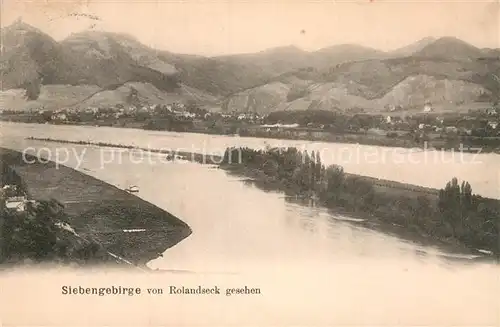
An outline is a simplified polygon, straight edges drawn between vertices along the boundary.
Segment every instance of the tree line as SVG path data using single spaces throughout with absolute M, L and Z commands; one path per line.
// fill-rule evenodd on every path
M 45 201 L 27 202 L 24 211 L 15 211 L 7 209 L 3 200 L 0 205 L 0 264 L 14 264 L 28 260 L 35 263 L 46 262 L 74 263 L 81 264 L 103 260 L 107 260 L 105 251 L 100 244 L 95 241 L 82 238 L 75 235 L 61 226 L 68 223 L 68 217 L 64 211 L 64 206 L 55 200 Z
M 268 148 L 261 150 L 234 147 L 226 149 L 222 163 L 226 166 L 240 164 L 247 170 L 258 172 L 264 175 L 266 180 L 279 183 L 287 190 L 300 195 L 313 196 L 329 207 L 343 209 L 349 212 L 375 216 L 379 219 L 404 225 L 415 232 L 441 240 L 458 242 L 472 248 L 486 249 L 496 253 L 500 253 L 500 202 L 473 194 L 471 185 L 465 181 L 460 184 L 455 177 L 435 196 L 414 191 L 409 196 L 397 191 L 391 192 L 379 188 L 369 180 L 360 176 L 346 174 L 340 165 L 323 165 L 320 153 L 303 151 L 293 148 Z

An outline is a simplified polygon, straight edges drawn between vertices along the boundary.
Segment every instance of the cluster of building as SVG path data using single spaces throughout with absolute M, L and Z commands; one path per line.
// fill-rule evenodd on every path
M 386 116 L 383 125 L 384 129 L 399 130 L 419 130 L 427 132 L 446 133 L 456 133 L 464 135 L 472 135 L 475 133 L 487 131 L 490 136 L 500 136 L 500 114 L 494 107 L 474 114 L 461 116 L 456 116 L 449 117 L 436 115 L 434 116 L 407 116 Z
M 404 131 L 408 132 L 417 131 L 432 133 L 454 133 L 465 135 L 500 136 L 500 110 L 492 107 L 478 112 L 471 113 L 467 115 L 451 114 L 452 118 L 448 114 L 438 115 L 430 104 L 425 104 L 419 114 L 408 114 L 399 106 L 389 106 L 389 115 L 347 114 L 343 118 L 343 122 L 335 123 L 330 122 L 301 124 L 301 128 L 328 130 L 336 129 L 346 132 L 365 132 L 370 129 L 375 129 L 386 132 L 393 131 Z M 140 117 L 140 121 L 150 118 L 170 116 L 185 121 L 193 121 L 200 124 L 216 122 L 223 124 L 227 123 L 239 125 L 246 128 L 250 125 L 257 126 L 265 125 L 267 116 L 252 112 L 210 112 L 194 105 L 174 102 L 167 104 L 145 104 L 141 105 L 119 104 L 110 107 L 64 108 L 51 111 L 42 109 L 34 112 L 43 117 L 43 121 L 50 121 L 64 123 L 102 121 L 113 122 L 125 118 L 133 120 Z M 282 130 L 284 126 L 267 126 L 265 130 Z M 364 117 L 360 120 L 358 116 L 371 116 L 368 118 Z
M 265 116 L 254 112 L 244 113 L 232 112 L 234 113 L 224 114 L 222 115 L 231 118 L 235 118 L 239 121 L 244 121 L 250 123 L 260 123 L 264 120 Z
M 103 120 L 118 119 L 124 117 L 132 117 L 140 115 L 144 115 L 154 116 L 160 113 L 167 113 L 177 117 L 187 119 L 202 118 L 206 118 L 206 113 L 194 112 L 188 108 L 182 103 L 171 103 L 173 104 L 161 105 L 153 105 L 131 106 L 118 105 L 104 108 L 99 107 L 77 108 L 63 108 L 51 111 L 47 110 L 39 110 L 37 114 L 51 118 L 49 120 L 63 122 L 80 121 Z
M 16 212 L 21 212 L 25 211 L 27 203 L 29 202 L 27 195 L 18 188 L 17 185 L 6 184 L 1 187 L 0 192 L 0 199 L 2 202 L 5 209 L 9 211 Z

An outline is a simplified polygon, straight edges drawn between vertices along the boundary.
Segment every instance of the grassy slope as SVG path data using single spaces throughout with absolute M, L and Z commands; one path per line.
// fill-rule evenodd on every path
M 444 108 L 458 106 L 464 104 L 472 104 L 478 101 L 487 102 L 497 98 L 499 93 L 499 83 L 494 81 L 492 73 L 500 73 L 500 63 L 496 61 L 487 59 L 467 62 L 429 58 L 408 57 L 395 59 L 362 61 L 342 64 L 328 70 L 300 70 L 295 73 L 287 73 L 275 80 L 283 82 L 290 89 L 298 85 L 297 79 L 308 85 L 306 95 L 291 102 L 285 98 L 276 106 L 276 110 L 336 109 L 363 108 L 368 111 L 381 111 L 389 105 L 399 105 L 421 111 L 426 102 L 432 103 L 435 107 Z M 265 98 L 275 98 L 280 95 L 268 88 L 267 94 L 262 94 L 263 85 L 259 87 L 236 94 L 226 100 L 226 103 L 231 104 L 234 98 L 240 98 L 239 102 L 245 102 L 242 98 L 261 95 L 256 102 L 264 102 Z M 250 106 L 244 107 L 228 106 L 228 110 L 248 110 Z M 254 109 L 265 111 L 269 109 L 262 107 Z
M 417 51 L 409 55 L 397 57 L 390 53 L 380 57 L 367 60 L 355 57 L 349 62 L 333 62 L 330 66 L 322 67 L 311 62 L 309 67 L 292 70 L 275 78 L 271 82 L 281 82 L 291 89 L 298 86 L 308 89 L 304 96 L 293 101 L 286 99 L 275 105 L 275 110 L 296 110 L 317 109 L 332 110 L 358 107 L 370 111 L 383 111 L 389 105 L 401 105 L 407 108 L 421 111 L 427 101 L 439 110 L 454 108 L 466 104 L 473 105 L 478 102 L 489 102 L 499 98 L 500 84 L 492 74 L 500 75 L 500 62 L 497 51 L 489 49 L 481 50 L 455 38 L 441 38 L 422 47 L 416 47 Z M 239 103 L 264 103 L 266 98 L 276 99 L 279 95 L 268 87 L 267 93 L 259 92 L 265 87 L 261 86 L 238 93 L 225 100 L 230 105 L 236 97 Z M 258 107 L 229 105 L 227 110 L 270 110 L 265 106 Z M 364 57 L 370 56 L 368 51 Z
M 31 164 L 25 163 L 22 159 L 21 153 L 1 148 L 1 154 L 15 170 L 25 182 L 29 193 L 35 199 L 49 199 L 53 198 L 65 205 L 65 210 L 70 217 L 70 223 L 80 236 L 93 238 L 104 245 L 108 250 L 135 263 L 144 264 L 153 259 L 166 250 L 190 235 L 191 231 L 188 225 L 165 211 L 135 196 L 104 182 L 64 166 L 56 167 L 54 163 L 50 162 L 46 164 L 37 163 Z M 147 232 L 131 233 L 120 232 L 124 229 L 133 229 L 144 228 Z
M 420 110 L 428 100 L 438 107 L 471 104 L 479 100 L 486 102 L 499 98 L 500 84 L 492 75 L 500 75 L 500 63 L 498 50 L 477 48 L 457 39 L 447 38 L 418 42 L 401 52 L 386 53 L 357 45 L 339 45 L 312 52 L 306 52 L 294 47 L 281 47 L 257 53 L 208 58 L 199 56 L 175 54 L 153 49 L 126 35 L 103 32 L 84 32 L 73 35 L 59 43 L 35 28 L 22 22 L 2 29 L 4 51 L 1 57 L 2 89 L 18 88 L 29 82 L 64 85 L 95 85 L 108 90 L 89 104 L 104 106 L 124 102 L 118 88 L 130 82 L 148 84 L 169 96 L 153 97 L 158 101 L 169 101 L 172 97 L 179 101 L 195 98 L 199 103 L 212 107 L 219 105 L 217 97 L 228 97 L 222 103 L 227 110 L 256 111 L 322 109 L 331 110 L 358 107 L 367 110 L 383 111 L 389 105 L 400 105 Z M 17 100 L 6 104 L 25 109 L 42 105 L 35 101 L 26 105 L 17 95 Z M 286 89 L 294 90 L 297 86 L 308 90 L 299 97 L 285 97 Z M 55 101 L 53 107 L 65 106 L 66 102 Z M 276 82 L 283 83 L 282 87 L 276 88 Z M 145 101 L 151 100 L 145 91 Z

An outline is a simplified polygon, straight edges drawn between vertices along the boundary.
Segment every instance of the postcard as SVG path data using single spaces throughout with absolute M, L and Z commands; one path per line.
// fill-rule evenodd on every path
M 53 1 L 3 0 L 1 4 L 0 101 L 0 326 L 500 326 L 500 5 L 499 1 L 279 0 L 245 1 L 241 0 L 131 1 L 84 0 Z

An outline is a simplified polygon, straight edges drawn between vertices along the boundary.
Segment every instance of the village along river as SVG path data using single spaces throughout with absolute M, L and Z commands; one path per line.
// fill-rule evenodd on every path
M 217 300 L 200 297 L 169 302 L 169 309 L 151 303 L 147 321 L 169 321 L 160 312 L 175 314 L 177 324 L 213 324 L 306 325 L 472 325 L 493 326 L 499 323 L 500 270 L 497 266 L 453 259 L 459 257 L 466 259 L 472 256 L 448 254 L 436 248 L 418 245 L 384 233 L 363 228 L 353 223 L 354 218 L 330 213 L 324 209 L 288 200 L 280 192 L 266 192 L 211 166 L 185 162 L 167 162 L 159 155 L 152 155 L 147 159 L 132 151 L 118 151 L 103 164 L 103 151 L 100 147 L 25 140 L 27 136 L 74 141 L 88 141 L 219 154 L 228 146 L 235 145 L 261 148 L 267 145 L 296 146 L 321 151 L 324 163 L 341 163 L 348 172 L 439 188 L 453 177 L 469 181 L 475 193 L 498 198 L 500 155 L 490 154 L 475 155 L 446 153 L 428 157 L 422 151 L 337 144 L 273 140 L 95 127 L 37 125 L 2 123 L 0 127 L 1 146 L 20 150 L 46 148 L 39 154 L 55 161 L 56 149 L 67 148 L 82 157 L 81 162 L 74 154 L 65 159 L 64 164 L 122 188 L 135 184 L 139 189 L 138 196 L 168 211 L 191 226 L 193 234 L 148 264 L 153 269 L 166 270 L 164 278 L 193 288 L 197 283 L 255 287 L 261 290 L 261 296 L 223 297 Z

